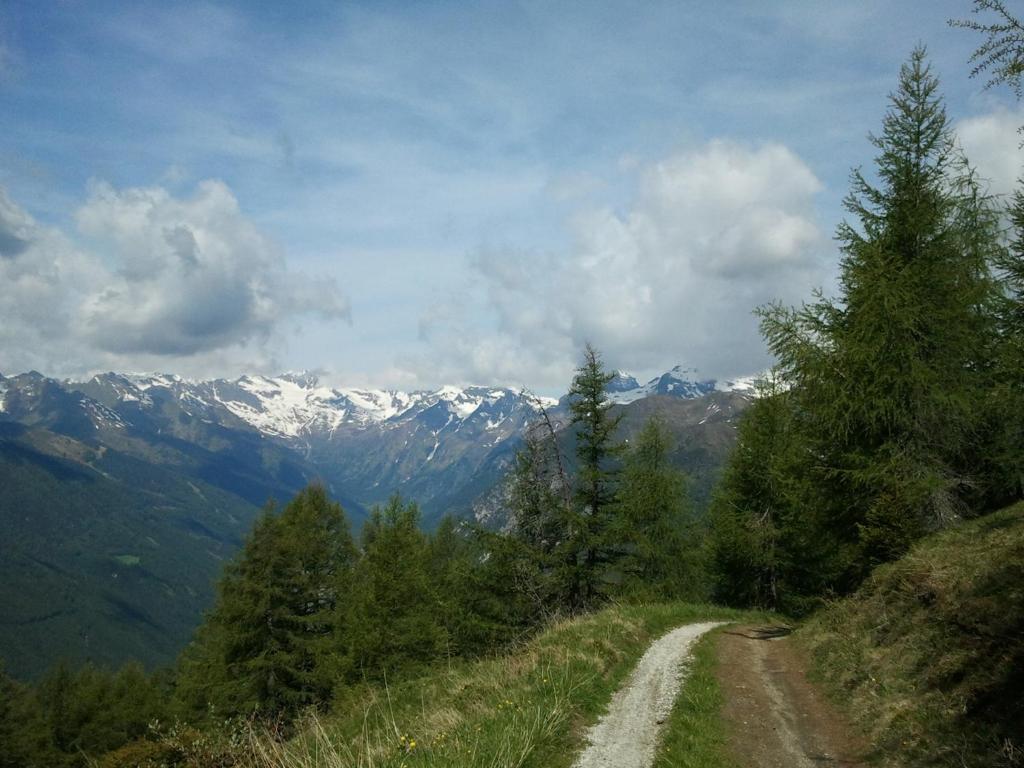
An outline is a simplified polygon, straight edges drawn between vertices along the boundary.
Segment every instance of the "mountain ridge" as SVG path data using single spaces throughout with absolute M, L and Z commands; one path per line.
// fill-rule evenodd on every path
M 514 455 L 523 431 L 547 408 L 570 465 L 573 452 L 566 397 L 538 400 L 519 387 L 448 387 L 418 392 L 324 387 L 308 373 L 191 381 L 169 374 L 100 374 L 84 382 L 61 382 L 34 371 L 0 378 L 0 524 L 8 535 L 0 544 L 0 561 L 19 564 L 0 584 L 0 602 L 11 608 L 0 622 L 0 652 L 16 675 L 34 676 L 60 655 L 112 665 L 133 656 L 151 665 L 170 662 L 213 597 L 213 583 L 269 498 L 284 502 L 312 480 L 323 482 L 357 530 L 370 508 L 397 492 L 420 505 L 424 526 L 432 527 L 447 513 L 500 527 L 503 511 L 494 494 Z M 633 379 L 617 391 L 622 419 L 618 439 L 629 440 L 652 414 L 664 419 L 676 439 L 673 461 L 690 474 L 697 503 L 704 499 L 735 437 L 733 419 L 749 402 L 751 392 L 682 382 L 681 368 L 641 385 Z

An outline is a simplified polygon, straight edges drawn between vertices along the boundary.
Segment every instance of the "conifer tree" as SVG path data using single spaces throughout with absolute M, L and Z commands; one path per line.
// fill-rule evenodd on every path
M 429 580 L 435 594 L 446 639 L 445 653 L 452 656 L 469 656 L 499 650 L 535 620 L 528 589 L 524 589 L 523 573 L 536 574 L 536 564 L 527 549 L 513 536 L 493 532 L 446 516 L 429 539 Z
M 662 422 L 653 417 L 646 424 L 626 453 L 615 501 L 616 511 L 610 530 L 610 540 L 617 553 L 615 569 L 620 580 L 617 591 L 624 596 L 650 599 L 699 598 L 696 533 L 688 499 L 685 475 L 670 464 L 671 438 Z
M 293 714 L 300 708 L 327 702 L 345 659 L 340 639 L 343 602 L 348 593 L 355 551 L 342 507 L 330 501 L 323 486 L 313 485 L 300 492 L 278 516 L 269 507 L 259 520 L 240 554 L 227 568 L 220 585 L 218 603 L 199 632 L 193 646 L 184 653 L 179 674 L 179 697 L 193 709 L 201 710 L 211 703 L 227 714 L 257 712 L 267 715 Z
M 419 526 L 420 517 L 417 505 L 413 502 L 406 504 L 395 494 L 384 508 L 375 507 L 364 528 L 362 538 L 362 555 L 354 573 L 352 605 L 349 614 L 348 634 L 355 674 L 377 679 L 410 669 L 444 656 L 447 651 L 447 638 L 443 622 L 442 608 L 429 575 L 429 541 Z
M 576 517 L 573 528 L 560 545 L 559 559 L 566 576 L 569 608 L 576 609 L 588 605 L 599 595 L 611 556 L 609 536 L 614 514 L 616 467 L 619 448 L 612 440 L 621 417 L 613 417 L 609 412 L 612 404 L 608 399 L 605 388 L 615 375 L 605 371 L 598 352 L 588 343 L 585 348 L 583 364 L 578 368 L 569 391 L 569 406 L 576 437 L 577 473 L 575 484 Z
M 951 20 L 949 25 L 979 32 L 985 35 L 985 40 L 972 55 L 970 61 L 973 66 L 971 77 L 986 77 L 985 88 L 1008 83 L 1019 100 L 1024 94 L 1022 83 L 1024 76 L 1024 23 L 1011 12 L 1004 0 L 973 0 L 973 13 L 977 16 L 988 14 L 989 21 L 979 21 L 975 19 Z
M 1024 497 L 1024 190 L 1018 185 L 1009 210 L 1012 228 L 1011 241 L 998 260 L 1000 290 L 997 308 L 999 334 L 994 377 L 995 389 L 991 402 L 988 434 L 996 436 L 985 455 L 989 457 L 989 507 L 999 507 Z
M 29 687 L 10 679 L 0 661 L 0 768 L 47 768 L 60 765 L 61 757 L 54 749 L 44 713 L 36 695 Z
M 989 366 L 992 283 L 987 269 L 997 243 L 996 216 L 956 147 L 924 50 L 918 47 L 904 66 L 880 135 L 871 139 L 878 150 L 874 180 L 856 170 L 846 208 L 858 221 L 841 225 L 837 234 L 843 250 L 838 301 L 822 298 L 797 310 L 774 306 L 762 310 L 762 328 L 783 374 L 791 384 L 819 475 L 820 496 L 812 502 L 828 510 L 830 526 L 844 544 L 859 547 L 845 584 L 853 585 L 872 563 L 900 556 L 917 537 L 968 510 L 964 502 L 975 479 L 970 461 L 979 432 L 978 403 L 982 400 Z
M 507 481 L 508 506 L 511 514 L 511 539 L 499 544 L 511 570 L 508 574 L 519 592 L 534 605 L 536 612 L 546 614 L 556 611 L 569 601 L 570 582 L 575 573 L 575 557 L 570 538 L 581 526 L 580 517 L 572 503 L 568 482 L 563 470 L 556 434 L 546 421 L 540 421 L 529 428 L 515 457 Z M 561 557 L 569 557 L 573 567 L 568 569 L 561 561 Z M 491 542 L 493 550 L 500 542 Z
M 738 426 L 737 442 L 712 499 L 710 510 L 711 528 L 708 543 L 710 565 L 716 599 L 728 605 L 777 609 L 793 614 L 803 614 L 842 570 L 842 557 L 828 526 L 817 513 L 817 506 L 809 501 L 813 473 L 808 465 L 811 456 L 794 409 L 794 398 L 771 377 L 758 383 L 758 397 L 742 416 Z
M 983 433 L 993 436 L 992 441 L 981 446 L 976 458 L 984 476 L 979 497 L 980 503 L 990 508 L 1003 506 L 1024 496 L 1024 352 L 1024 190 L 1024 179 L 1018 178 L 1017 187 L 1008 207 L 1011 230 L 1010 243 L 996 259 L 999 286 L 998 309 L 998 339 L 995 357 L 993 390 L 988 401 Z M 973 19 L 950 20 L 951 26 L 969 29 L 984 34 L 985 40 L 971 55 L 971 77 L 985 77 L 985 89 L 1008 84 L 1019 102 L 1023 96 L 1022 81 L 1024 74 L 1024 22 L 1001 0 L 973 0 Z

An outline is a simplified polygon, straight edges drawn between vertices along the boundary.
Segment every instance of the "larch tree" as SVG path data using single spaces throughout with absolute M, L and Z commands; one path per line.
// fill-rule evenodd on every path
M 611 404 L 604 389 L 615 375 L 605 371 L 598 352 L 589 343 L 585 346 L 583 363 L 577 370 L 569 391 L 569 406 L 576 439 L 577 472 L 575 486 L 578 525 L 560 546 L 562 567 L 566 570 L 570 608 L 577 609 L 589 604 L 599 595 L 611 553 L 609 535 L 614 514 L 617 461 L 620 449 L 613 441 L 620 418 L 610 414 Z
M 444 624 L 444 610 L 430 578 L 430 549 L 428 537 L 420 530 L 420 512 L 415 502 L 404 503 L 396 494 L 383 508 L 375 507 L 364 528 L 362 538 L 362 556 L 354 572 L 353 597 L 348 613 L 348 635 L 355 675 L 377 679 L 416 667 L 441 657 L 447 652 L 447 636 Z
M 326 704 L 347 658 L 340 640 L 343 635 L 344 602 L 350 587 L 355 551 L 347 521 L 339 504 L 330 501 L 323 486 L 313 485 L 300 492 L 278 515 L 269 507 L 258 521 L 239 555 L 229 564 L 219 586 L 218 601 L 190 647 L 183 653 L 179 668 L 179 695 L 188 709 L 201 710 L 210 703 L 221 713 L 257 713 L 270 716 L 294 714 L 303 707 Z
M 813 457 L 794 408 L 794 398 L 771 376 L 758 383 L 758 397 L 742 415 L 737 428 L 737 442 L 714 493 L 710 508 L 711 528 L 707 544 L 715 598 L 728 605 L 777 609 L 793 614 L 804 614 L 835 577 L 828 569 L 836 570 L 842 559 L 826 521 L 819 516 L 817 503 L 809 502 Z
M 690 507 L 685 475 L 670 463 L 671 438 L 664 424 L 652 417 L 626 451 L 615 500 L 616 512 L 611 525 L 609 538 L 617 554 L 615 560 L 618 582 L 617 592 L 625 597 L 661 600 L 686 598 L 699 600 L 698 566 L 695 524 Z
M 871 138 L 878 151 L 873 177 L 855 170 L 845 206 L 857 221 L 840 225 L 838 234 L 842 250 L 838 299 L 822 298 L 795 310 L 776 306 L 761 309 L 762 329 L 790 386 L 815 460 L 819 504 L 828 510 L 830 526 L 842 544 L 857 546 L 847 581 L 855 583 L 871 564 L 900 556 L 916 538 L 967 511 L 965 501 L 975 481 L 969 459 L 979 436 L 979 412 L 990 363 L 992 281 L 988 267 L 998 246 L 998 218 L 956 145 L 924 48 L 917 48 L 903 67 L 879 136 Z

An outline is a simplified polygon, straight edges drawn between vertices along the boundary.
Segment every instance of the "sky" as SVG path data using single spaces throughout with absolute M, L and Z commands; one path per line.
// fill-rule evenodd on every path
M 870 168 L 875 153 L 867 135 L 878 131 L 902 64 L 919 42 L 926 45 L 960 143 L 994 194 L 1006 194 L 1021 171 L 1018 129 L 1024 114 L 1009 92 L 970 78 L 969 56 L 981 38 L 945 22 L 970 15 L 970 1 L 832 2 L 399 2 L 209 3 L 4 0 L 0 3 L 0 371 L 80 378 L 99 371 L 166 371 L 196 378 L 311 369 L 333 384 L 411 389 L 470 383 L 527 386 L 544 393 L 564 392 L 586 341 L 598 347 L 607 366 L 632 371 L 642 379 L 681 364 L 710 379 L 762 371 L 771 362 L 751 311 L 770 301 L 798 304 L 816 288 L 833 291 L 838 253 L 834 238 L 853 167 Z

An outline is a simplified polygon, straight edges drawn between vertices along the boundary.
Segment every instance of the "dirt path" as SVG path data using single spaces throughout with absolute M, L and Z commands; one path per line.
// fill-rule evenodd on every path
M 574 768 L 647 768 L 653 763 L 661 725 L 670 713 L 680 687 L 684 663 L 689 657 L 691 647 L 701 635 L 719 624 L 709 622 L 685 625 L 671 631 L 653 643 L 643 656 L 626 684 L 613 697 L 607 713 L 586 734 L 587 747 L 574 764 Z
M 736 761 L 742 766 L 761 768 L 820 768 L 824 766 L 863 766 L 858 757 L 864 750 L 851 736 L 852 731 L 831 705 L 805 678 L 803 660 L 782 628 L 737 627 L 725 630 L 718 638 L 718 675 L 725 703 L 722 712 L 730 737 L 730 748 Z

